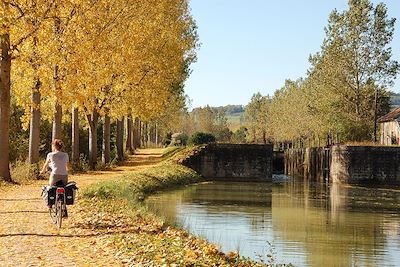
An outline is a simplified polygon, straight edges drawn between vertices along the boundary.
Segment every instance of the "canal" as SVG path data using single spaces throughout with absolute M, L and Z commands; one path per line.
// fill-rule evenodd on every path
M 274 176 L 273 183 L 209 182 L 190 186 L 176 190 L 163 192 L 148 198 L 147 203 L 150 210 L 163 217 L 169 223 L 177 225 L 220 246 L 223 252 L 238 251 L 243 256 L 272 263 L 291 263 L 298 266 L 400 266 L 400 188 L 377 188 L 353 187 L 334 184 L 329 185 L 318 183 L 306 182 L 285 176 Z

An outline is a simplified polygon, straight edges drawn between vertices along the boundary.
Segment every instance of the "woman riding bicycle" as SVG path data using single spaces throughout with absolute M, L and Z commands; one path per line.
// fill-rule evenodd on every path
M 60 181 L 64 187 L 68 181 L 68 173 L 70 166 L 69 158 L 68 153 L 62 152 L 63 146 L 63 142 L 59 139 L 54 139 L 52 143 L 52 152 L 48 153 L 47 157 L 40 174 L 44 174 L 50 166 L 51 172 L 49 180 L 49 185 L 52 186 L 56 185 Z

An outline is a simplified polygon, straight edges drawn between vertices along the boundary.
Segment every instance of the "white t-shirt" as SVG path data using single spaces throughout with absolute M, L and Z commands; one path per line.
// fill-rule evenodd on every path
M 66 167 L 68 160 L 69 162 L 69 158 L 68 154 L 60 151 L 55 151 L 57 152 L 52 152 L 47 154 L 47 160 L 49 160 L 49 166 L 52 170 L 51 174 L 62 175 L 68 175 Z

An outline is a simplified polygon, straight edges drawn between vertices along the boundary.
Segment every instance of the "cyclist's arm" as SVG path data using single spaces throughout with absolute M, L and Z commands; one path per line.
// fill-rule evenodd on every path
M 46 159 L 46 160 L 40 173 L 42 174 L 46 172 L 48 168 L 49 163 L 49 159 Z
M 66 166 L 67 171 L 69 172 L 71 168 L 71 165 L 69 161 L 67 161 Z

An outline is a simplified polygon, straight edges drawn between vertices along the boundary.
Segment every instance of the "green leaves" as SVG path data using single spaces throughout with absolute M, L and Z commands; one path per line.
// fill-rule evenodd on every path
M 271 137 L 276 141 L 288 141 L 340 134 L 342 141 L 358 141 L 371 140 L 374 126 L 375 92 L 378 92 L 378 115 L 387 112 L 389 108 L 389 103 L 387 90 L 399 71 L 399 63 L 392 59 L 390 43 L 393 37 L 395 19 L 387 18 L 387 7 L 382 3 L 375 6 L 368 0 L 350 0 L 348 10 L 341 12 L 333 10 L 329 17 L 328 24 L 325 28 L 326 36 L 321 47 L 321 51 L 310 57 L 311 67 L 306 78 L 295 82 L 287 81 L 282 89 L 277 91 L 272 99 L 269 111 L 263 111 L 258 105 L 261 95 L 255 95 L 247 108 L 249 129 L 254 135 L 255 129 L 268 126 L 265 122 L 258 120 L 261 114 L 267 115 L 271 129 Z

